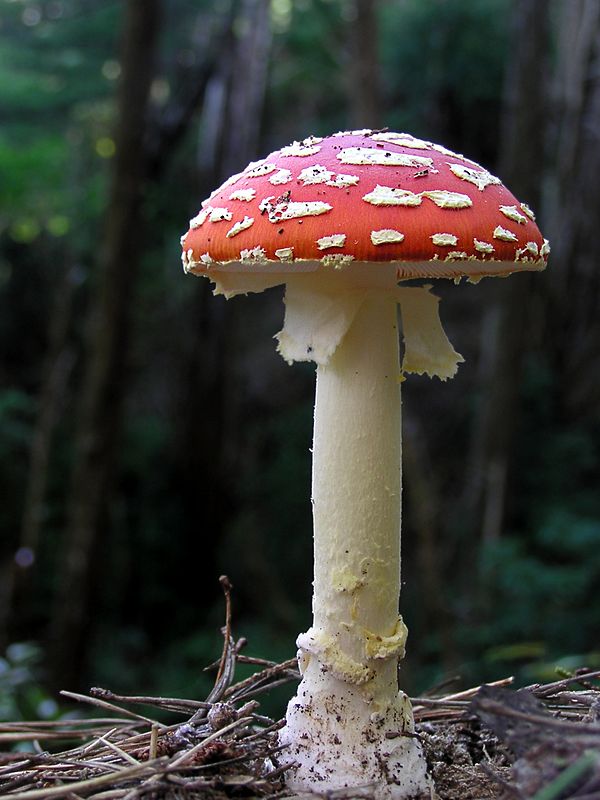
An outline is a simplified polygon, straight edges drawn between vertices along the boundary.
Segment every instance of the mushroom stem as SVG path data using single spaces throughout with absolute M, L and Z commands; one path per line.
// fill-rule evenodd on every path
M 366 298 L 346 335 L 328 363 L 318 367 L 314 426 L 312 494 L 315 546 L 314 601 L 314 630 L 333 641 L 340 652 L 377 676 L 385 667 L 384 660 L 367 665 L 367 641 L 394 635 L 398 624 L 398 600 L 400 588 L 401 442 L 401 418 L 398 333 L 395 301 L 381 296 Z
M 412 715 L 408 699 L 398 691 L 397 668 L 404 651 L 406 629 L 398 613 L 400 576 L 401 422 L 397 312 L 395 300 L 378 293 L 367 293 L 349 329 L 328 362 L 317 368 L 313 462 L 313 512 L 315 532 L 315 571 L 312 627 L 298 638 L 300 666 L 304 676 L 296 697 L 290 702 L 282 742 L 290 745 L 285 758 L 297 763 L 288 771 L 287 786 L 296 790 L 329 789 L 374 785 L 376 798 L 408 798 L 428 788 L 425 763 L 419 743 L 411 737 Z

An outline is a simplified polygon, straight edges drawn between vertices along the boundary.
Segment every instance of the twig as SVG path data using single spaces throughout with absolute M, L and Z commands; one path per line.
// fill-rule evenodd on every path
M 268 727 L 258 732 L 245 737 L 244 741 L 247 742 L 263 737 L 268 733 L 275 732 L 283 728 L 286 721 L 284 717 Z
M 67 726 L 83 727 L 87 726 L 94 727 L 98 727 L 104 724 L 108 724 L 112 727 L 117 723 L 132 725 L 130 719 L 123 719 L 112 717 L 101 718 L 85 719 L 72 718 L 54 720 L 7 722 L 0 723 L 0 730 L 31 729 L 35 730 Z
M 124 750 L 104 737 L 99 737 L 98 741 L 102 743 L 115 753 L 119 755 L 131 764 L 139 766 L 140 762 Z
M 71 699 L 90 704 L 102 708 L 123 714 L 133 719 L 151 724 L 153 724 L 154 720 L 126 709 L 120 707 L 101 699 L 63 690 L 61 690 L 60 694 Z
M 469 704 L 467 700 L 451 700 L 444 698 L 437 698 L 419 697 L 410 699 L 414 707 L 423 706 L 457 708 L 463 709 L 467 708 Z
M 219 579 L 224 592 L 226 608 L 226 623 L 223 630 L 224 641 L 222 654 L 215 683 L 207 699 L 210 704 L 220 701 L 225 695 L 228 688 L 231 684 L 234 676 L 237 654 L 237 645 L 231 634 L 231 584 L 227 576 L 223 575 Z M 200 708 L 189 721 L 193 724 L 206 716 Z
M 153 760 L 157 757 L 158 735 L 158 724 L 153 724 L 151 731 L 150 745 L 149 750 L 149 760 Z
M 237 720 L 222 728 L 207 737 L 190 749 L 185 752 L 169 765 L 169 769 L 172 770 L 183 764 L 200 751 L 209 743 L 222 736 L 226 733 L 252 721 L 252 717 L 242 717 Z
M 477 694 L 482 687 L 482 685 L 477 686 L 438 698 L 444 702 L 470 699 Z M 514 676 L 509 676 L 509 677 L 488 683 L 483 685 L 494 687 L 503 687 L 511 685 L 514 681 Z M 417 700 L 413 702 L 419 702 Z
M 238 699 L 248 694 L 247 689 L 253 688 L 257 685 L 270 680 L 281 673 L 287 672 L 291 672 L 290 679 L 299 677 L 297 670 L 297 660 L 295 657 L 273 667 L 269 667 L 248 677 L 248 678 L 230 687 L 223 695 L 232 699 Z
M 109 774 L 81 781 L 77 781 L 68 785 L 56 786 L 16 793 L 10 795 L 10 800 L 45 800 L 48 798 L 56 798 L 63 797 L 75 792 L 87 792 L 96 788 L 114 783 L 116 779 L 115 773 Z M 150 770 L 156 768 L 156 762 L 153 764 L 146 764 L 120 770 L 118 777 L 118 782 L 127 781 L 141 776 Z M 165 763 L 167 759 L 162 759 L 162 763 Z
M 210 703 L 199 701 L 176 698 L 155 697 L 134 695 L 123 695 L 117 694 L 107 689 L 99 687 L 94 687 L 90 689 L 90 693 L 93 697 L 124 703 L 141 704 L 155 706 L 159 708 L 182 713 L 189 713 L 199 708 L 210 708 Z
M 515 718 L 538 725 L 542 726 L 558 728 L 565 732 L 569 732 L 576 735 L 600 740 L 600 726 L 589 724 L 583 724 L 560 719 L 549 714 L 534 714 L 517 710 L 503 705 L 495 701 L 482 698 L 479 702 L 479 707 L 484 710 L 496 715 Z
M 586 681 L 600 678 L 600 670 L 586 672 L 578 675 L 574 675 L 553 683 L 543 685 L 539 684 L 533 684 L 525 688 L 539 697 L 546 697 L 551 695 L 556 691 L 566 687 L 574 683 L 579 683 L 585 686 Z M 589 686 L 585 688 L 594 688 Z
M 278 665 L 277 662 L 263 658 L 248 656 L 238 653 L 237 656 L 237 662 L 240 663 L 258 666 L 269 667 L 274 667 Z
M 277 680 L 269 682 L 262 682 L 256 686 L 248 688 L 238 694 L 232 695 L 232 700 L 238 701 L 250 697 L 255 697 L 260 694 L 271 691 L 277 687 L 286 685 L 291 681 L 296 679 L 296 675 L 288 675 Z
M 216 680 L 217 684 L 225 671 L 228 654 L 232 641 L 231 630 L 231 622 L 232 618 L 231 607 L 231 591 L 232 587 L 231 583 L 226 575 L 221 575 L 219 581 L 224 592 L 226 608 L 225 622 L 224 641 L 223 650 Z M 235 649 L 235 643 L 233 645 Z

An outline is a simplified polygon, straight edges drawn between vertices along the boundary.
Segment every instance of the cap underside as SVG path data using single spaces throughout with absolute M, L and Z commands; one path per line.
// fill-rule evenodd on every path
M 546 263 L 542 258 L 513 261 L 480 260 L 472 258 L 449 261 L 439 259 L 424 261 L 360 262 L 353 262 L 344 267 L 325 266 L 319 261 L 297 260 L 292 263 L 269 261 L 254 264 L 250 269 L 247 264 L 239 261 L 220 263 L 212 268 L 204 263 L 191 261 L 186 266 L 186 272 L 215 279 L 221 273 L 226 273 L 232 276 L 236 273 L 248 277 L 253 274 L 258 275 L 282 276 L 282 283 L 288 276 L 317 272 L 321 273 L 342 274 L 350 268 L 353 272 L 358 269 L 375 271 L 392 266 L 396 268 L 396 277 L 399 282 L 414 279 L 449 279 L 466 278 L 470 280 L 478 280 L 484 277 L 504 277 L 521 271 L 540 271 L 545 269 Z

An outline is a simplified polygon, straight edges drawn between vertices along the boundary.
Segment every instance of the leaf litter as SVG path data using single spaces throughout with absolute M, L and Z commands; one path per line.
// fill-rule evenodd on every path
M 223 651 L 219 660 L 209 667 L 216 670 L 215 683 L 206 700 L 116 694 L 108 689 L 92 688 L 87 696 L 64 691 L 64 697 L 86 704 L 102 713 L 102 717 L 53 721 L 0 723 L 0 748 L 34 743 L 35 752 L 0 750 L 0 796 L 6 800 L 141 800 L 228 800 L 232 798 L 291 798 L 285 787 L 284 768 L 279 766 L 278 730 L 285 724 L 260 714 L 258 695 L 300 678 L 295 658 L 279 663 L 244 655 L 245 639 L 234 639 L 231 626 L 231 585 L 224 575 L 221 580 L 226 602 Z M 413 699 L 416 733 L 423 745 L 436 791 L 423 800 L 600 800 L 600 672 L 582 669 L 559 681 L 513 690 L 512 678 L 450 694 L 441 689 Z M 324 800 L 367 800 L 372 796 L 368 787 L 323 792 Z M 130 707 L 154 708 L 159 719 L 166 712 L 184 717 L 182 721 L 165 724 Z M 257 670 L 246 679 L 235 681 L 237 664 L 252 664 Z M 69 746 L 55 753 L 57 743 Z

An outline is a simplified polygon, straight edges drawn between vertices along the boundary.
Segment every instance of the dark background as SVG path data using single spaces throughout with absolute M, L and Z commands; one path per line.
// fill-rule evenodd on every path
M 179 238 L 211 189 L 246 163 L 296 139 L 351 128 L 387 126 L 437 141 L 484 164 L 535 210 L 552 250 L 548 272 L 459 285 L 440 283 L 441 313 L 452 343 L 467 359 L 451 383 L 411 376 L 403 395 L 405 450 L 402 611 L 411 631 L 402 684 L 414 693 L 457 673 L 465 684 L 517 673 L 521 681 L 547 677 L 557 666 L 600 666 L 600 287 L 600 2 L 581 0 L 4 0 L 0 1 L 0 654 L 0 684 L 13 699 L 0 713 L 23 714 L 23 697 L 46 698 L 51 690 L 101 684 L 121 692 L 203 695 L 209 680 L 201 669 L 219 655 L 223 604 L 217 576 L 226 572 L 234 584 L 234 629 L 249 638 L 248 653 L 276 659 L 293 656 L 295 635 L 309 624 L 311 585 L 310 456 L 314 367 L 284 364 L 272 342 L 284 315 L 280 289 L 229 301 L 211 296 L 209 283 L 181 273 Z

